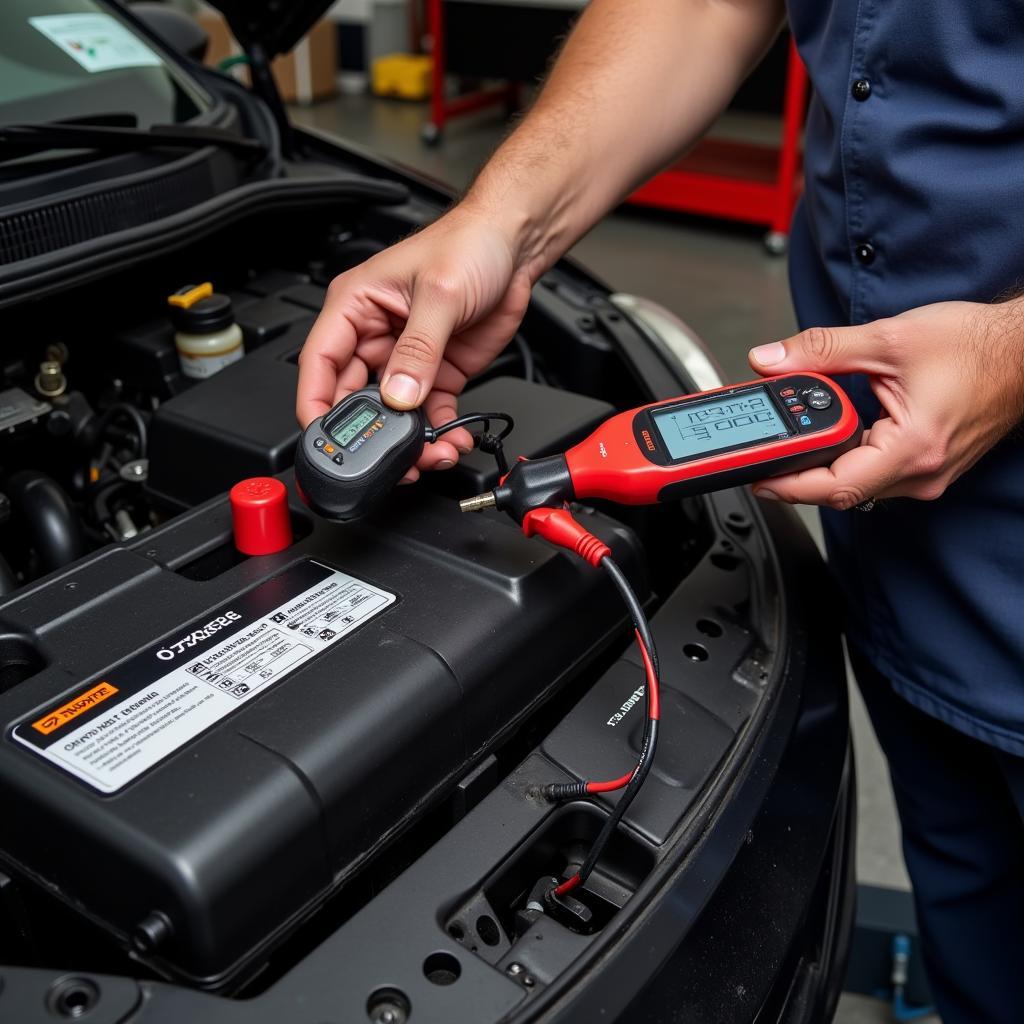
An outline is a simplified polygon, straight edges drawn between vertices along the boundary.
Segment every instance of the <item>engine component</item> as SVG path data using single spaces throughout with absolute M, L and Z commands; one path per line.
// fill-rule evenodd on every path
M 228 490 L 240 477 L 274 475 L 290 467 L 300 432 L 293 410 L 298 368 L 289 362 L 264 358 L 258 353 L 223 369 L 216 376 L 162 404 L 153 415 L 147 488 L 163 504 L 177 508 L 192 505 Z
M 11 388 L 0 392 L 0 432 L 11 434 L 24 425 L 34 425 L 50 411 L 50 405 L 31 396 L 20 388 Z
M 45 399 L 53 399 L 62 396 L 67 388 L 67 381 L 61 363 L 55 360 L 46 360 L 41 363 L 35 380 L 36 391 Z
M 242 359 L 245 353 L 242 331 L 236 322 L 230 297 L 214 292 L 210 281 L 197 285 L 187 285 L 168 297 L 171 322 L 176 327 L 175 341 L 182 372 L 188 378 L 207 379 L 229 365 Z
M 37 563 L 37 571 L 43 573 L 52 571 L 71 562 L 85 554 L 86 545 L 79 517 L 68 495 L 51 477 L 38 471 L 24 470 L 13 475 L 6 481 L 5 490 L 11 503 L 17 527 L 25 536 Z

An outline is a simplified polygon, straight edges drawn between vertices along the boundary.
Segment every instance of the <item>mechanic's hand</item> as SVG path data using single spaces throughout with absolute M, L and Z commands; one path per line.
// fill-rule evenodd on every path
M 1024 301 L 1019 299 L 991 305 L 959 301 L 937 303 L 861 326 L 811 329 L 786 340 L 758 347 L 750 351 L 750 364 L 763 376 L 808 370 L 829 374 L 860 373 L 868 374 L 872 390 L 883 406 L 881 417 L 864 433 L 862 446 L 845 453 L 830 466 L 782 476 L 755 485 L 755 493 L 761 497 L 847 509 L 869 499 L 902 496 L 930 501 L 937 498 L 1024 417 Z
M 456 417 L 456 399 L 469 377 L 483 370 L 515 335 L 528 303 L 531 284 L 527 271 L 516 268 L 512 245 L 505 234 L 485 218 L 457 207 L 434 224 L 334 279 L 329 288 L 325 304 L 301 352 L 296 414 L 303 428 L 351 392 L 367 385 L 370 371 L 380 372 L 382 397 L 394 409 L 408 409 L 423 405 L 429 421 L 437 426 Z M 472 450 L 472 437 L 466 429 L 458 429 L 426 447 L 417 465 L 422 469 L 451 467 L 462 453 Z M 405 480 L 415 479 L 419 472 L 414 468 Z

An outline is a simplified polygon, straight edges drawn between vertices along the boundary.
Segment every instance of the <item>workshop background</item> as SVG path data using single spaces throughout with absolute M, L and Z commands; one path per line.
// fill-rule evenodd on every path
M 799 147 L 806 83 L 784 35 L 744 87 L 733 106 L 712 129 L 710 140 L 670 173 L 660 177 L 597 225 L 570 253 L 622 291 L 651 297 L 681 317 L 708 343 L 731 382 L 752 376 L 745 355 L 752 345 L 785 337 L 797 330 L 787 282 L 784 229 L 799 189 Z M 527 105 L 537 80 L 583 0 L 536 0 L 526 21 L 522 9 L 496 2 L 482 21 L 478 2 L 468 6 L 455 0 L 339 0 L 292 53 L 275 61 L 275 75 L 295 123 L 347 139 L 380 156 L 412 168 L 460 192 L 507 132 L 515 110 Z M 857 763 L 859 819 L 857 847 L 857 881 L 877 892 L 909 890 L 888 774 L 862 702 L 851 679 L 851 714 Z M 210 36 L 208 63 L 230 68 L 240 51 L 219 14 L 195 0 L 177 0 L 178 5 L 199 17 Z M 845 994 L 835 1019 L 840 1024 L 912 1019 L 881 999 Z M 801 514 L 820 545 L 821 533 L 815 509 L 803 508 Z M 245 81 L 246 69 L 240 60 L 232 71 Z M 924 1024 L 938 1024 L 938 1017 L 913 1015 Z

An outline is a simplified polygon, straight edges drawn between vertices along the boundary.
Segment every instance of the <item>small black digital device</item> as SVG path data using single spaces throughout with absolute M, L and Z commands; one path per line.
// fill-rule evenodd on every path
M 422 410 L 397 411 L 384 404 L 377 387 L 367 387 L 350 394 L 322 417 L 310 424 L 301 438 L 296 455 L 295 474 L 300 494 L 312 510 L 327 519 L 347 521 L 359 518 L 392 489 L 418 459 L 427 440 L 427 426 Z

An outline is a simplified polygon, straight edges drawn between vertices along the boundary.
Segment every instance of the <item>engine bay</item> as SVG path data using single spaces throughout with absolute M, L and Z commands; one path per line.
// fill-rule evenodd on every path
M 0 776 L 5 822 L 0 869 L 7 886 L 0 939 L 8 962 L 161 978 L 232 997 L 258 995 L 301 966 L 325 935 L 366 934 L 362 918 L 412 865 L 422 873 L 452 842 L 469 859 L 430 896 L 432 926 L 482 967 L 518 964 L 500 1001 L 545 987 L 613 922 L 701 806 L 703 795 L 762 702 L 772 658 L 750 623 L 774 608 L 751 605 L 765 544 L 740 499 L 730 494 L 649 508 L 579 507 L 575 513 L 611 550 L 659 628 L 685 620 L 687 642 L 664 645 L 663 750 L 647 784 L 580 897 L 587 914 L 538 919 L 527 908 L 535 882 L 579 862 L 614 803 L 607 797 L 554 809 L 536 796 L 535 782 L 619 773 L 634 761 L 640 741 L 642 667 L 629 645 L 628 619 L 603 574 L 522 532 L 501 513 L 460 516 L 457 500 L 496 484 L 494 461 L 482 452 L 395 494 L 371 519 L 340 525 L 314 518 L 297 497 L 290 469 L 300 431 L 293 415 L 297 357 L 330 278 L 409 230 L 409 212 L 392 207 L 355 209 L 325 230 L 320 210 L 253 218 L 131 270 L 67 292 L 61 300 L 17 304 L 0 313 L 14 345 L 2 371 L 4 603 L 0 606 Z M 621 318 L 600 288 L 567 267 L 545 277 L 516 343 L 466 392 L 461 408 L 502 408 L 516 419 L 507 454 L 534 457 L 566 449 L 614 411 L 649 397 L 613 329 Z M 203 381 L 182 375 L 165 296 L 204 278 L 231 297 L 246 355 Z M 247 559 L 234 547 L 226 490 L 244 476 L 278 474 L 289 488 L 294 544 L 278 554 Z M 433 996 L 452 980 L 452 956 L 439 954 L 418 973 Z M 467 847 L 459 829 L 474 815 L 492 819 Z M 390 988 L 377 986 L 376 1005 L 389 1006 Z

